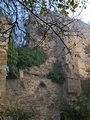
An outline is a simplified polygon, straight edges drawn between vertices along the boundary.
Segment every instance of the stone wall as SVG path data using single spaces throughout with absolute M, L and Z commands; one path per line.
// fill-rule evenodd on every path
M 81 85 L 80 80 L 78 75 L 79 73 L 79 64 L 78 57 L 76 57 L 80 55 L 79 52 L 77 56 L 77 53 L 78 49 L 81 44 L 81 43 L 76 46 L 72 47 L 76 42 L 77 44 L 80 39 L 80 37 L 71 36 L 69 40 L 69 37 L 65 38 L 65 42 L 69 48 L 71 47 L 73 48 L 71 50 L 71 54 L 67 53 L 68 52 L 67 49 L 64 49 L 64 46 L 61 41 L 57 36 L 53 35 L 52 39 L 50 41 L 50 38 L 48 37 L 41 42 L 41 36 L 40 36 L 34 32 L 32 28 L 33 26 L 28 25 L 29 29 L 28 31 L 33 35 L 34 33 L 34 39 L 36 39 L 37 44 L 38 44 L 43 47 L 43 48 L 48 56 L 48 59 L 42 65 L 33 67 L 28 70 L 22 70 L 20 71 L 21 75 L 21 78 L 17 80 L 8 80 L 7 83 L 7 89 L 4 103 L 6 107 L 9 107 L 14 106 L 28 108 L 28 110 L 31 110 L 32 107 L 35 111 L 35 118 L 32 120 L 44 120 L 49 118 L 50 117 L 54 118 L 52 119 L 55 120 L 60 120 L 60 114 L 58 111 L 54 110 L 50 110 L 49 107 L 53 102 L 54 100 L 58 98 L 61 100 L 66 99 L 68 96 L 72 98 L 71 94 L 80 94 L 81 92 Z M 62 85 L 55 83 L 54 83 L 49 79 L 45 76 L 52 70 L 53 65 L 57 60 L 61 62 L 66 74 L 66 81 Z M 67 99 L 70 100 L 72 99 Z
M 14 106 L 27 108 L 29 110 L 34 109 L 35 113 L 35 118 L 32 119 L 35 120 L 48 120 L 50 116 L 53 120 L 60 120 L 60 114 L 58 111 L 50 109 L 49 108 L 55 99 L 60 98 L 60 100 L 64 98 L 66 93 L 65 84 L 65 83 L 61 85 L 62 84 L 55 83 L 53 82 L 45 76 L 50 72 L 48 71 L 52 70 L 53 65 L 56 61 L 56 55 L 55 51 L 56 49 L 56 45 L 55 41 L 49 41 L 49 39 L 46 39 L 46 43 L 45 41 L 41 44 L 43 48 L 48 56 L 48 58 L 43 64 L 39 66 L 35 66 L 31 68 L 29 69 L 31 70 L 20 70 L 20 76 L 21 78 L 17 80 L 7 80 L 7 89 L 6 93 L 5 102 L 4 103 L 6 107 L 9 107 Z M 48 48 L 50 49 L 47 49 Z
M 5 32 L 8 28 L 9 26 L 7 24 L 7 20 L 6 22 L 5 15 L 4 17 L 1 11 L 0 12 L 0 103 L 2 101 L 5 96 L 6 88 L 6 72 L 7 60 L 7 56 L 8 42 L 8 35 L 9 37 L 8 33 L 5 33 Z
M 26 25 L 29 25 L 26 28 L 26 32 L 27 30 L 30 35 L 32 40 L 30 42 L 32 43 L 29 45 L 33 46 L 33 43 L 40 44 L 38 45 L 44 46 L 44 50 L 46 46 L 46 50 L 50 49 L 51 43 L 52 40 L 54 43 L 55 48 L 50 50 L 55 51 L 53 54 L 53 52 L 49 54 L 47 51 L 48 55 L 52 54 L 52 56 L 55 56 L 55 59 L 60 61 L 62 64 L 64 70 L 66 74 L 67 79 L 66 82 L 66 86 L 68 94 L 70 94 L 74 93 L 80 95 L 82 90 L 81 87 L 81 80 L 87 78 L 89 73 L 86 71 L 89 66 L 89 60 L 90 60 L 86 54 L 84 48 L 89 44 L 90 34 L 89 36 L 90 30 L 89 25 L 86 24 L 82 22 L 77 20 L 72 23 L 73 24 L 68 25 L 65 29 L 66 29 L 70 32 L 67 32 L 67 36 L 63 38 L 64 42 L 70 50 L 70 51 L 67 50 L 59 38 L 54 34 L 51 35 L 53 36 L 48 35 L 49 37 L 49 42 L 46 40 L 48 39 L 42 40 L 42 36 L 39 32 L 39 29 L 37 25 L 34 25 L 34 26 L 31 24 L 34 18 L 32 16 L 32 20 L 30 17 L 30 21 L 27 21 Z M 39 16 L 43 19 L 47 21 L 52 22 L 58 21 L 57 25 L 61 27 L 63 25 L 59 24 L 60 19 L 58 19 L 59 15 L 56 15 L 54 18 L 54 14 L 51 13 L 44 17 L 46 17 L 45 19 L 43 16 Z M 41 21 L 37 19 L 38 22 L 43 25 Z M 65 21 L 69 21 L 71 19 L 67 18 L 66 18 L 67 20 Z M 52 33 L 52 31 L 50 30 L 47 32 Z M 55 27 L 54 29 L 56 29 Z M 33 41 L 34 39 L 34 43 Z M 69 35 L 71 36 L 68 36 Z
M 31 38 L 28 38 L 33 40 L 29 42 L 32 48 L 36 44 L 38 44 L 43 47 L 43 48 L 48 56 L 48 59 L 42 65 L 33 67 L 28 70 L 20 70 L 21 78 L 17 80 L 8 80 L 7 83 L 6 82 L 6 65 L 7 57 L 6 48 L 7 42 L 5 41 L 0 43 L 1 48 L 0 49 L 0 60 L 1 64 L 0 81 L 0 93 L 5 93 L 5 89 L 7 89 L 4 103 L 6 107 L 16 106 L 29 108 L 27 109 L 31 110 L 32 107 L 35 111 L 35 115 L 36 115 L 34 120 L 44 120 L 51 116 L 54 120 L 60 120 L 60 116 L 59 112 L 52 110 L 48 109 L 49 105 L 58 97 L 61 100 L 68 97 L 66 96 L 69 95 L 75 94 L 79 95 L 81 92 L 81 80 L 82 78 L 86 78 L 88 73 L 86 72 L 86 63 L 85 63 L 87 56 L 84 51 L 85 46 L 87 46 L 89 42 L 89 36 L 88 36 L 90 32 L 88 25 L 87 25 L 82 22 L 78 22 L 72 23 L 74 24 L 68 27 L 71 27 L 71 34 L 74 29 L 77 31 L 80 30 L 80 36 L 77 36 L 77 33 L 74 33 L 74 36 L 65 37 L 64 41 L 67 46 L 70 50 L 70 54 L 69 52 L 62 43 L 60 39 L 54 34 L 51 35 L 53 36 L 49 36 L 45 39 L 42 39 L 42 35 L 38 32 L 38 27 L 36 26 L 31 25 L 31 21 L 27 21 L 27 27 L 26 29 L 30 35 Z M 53 83 L 49 78 L 48 80 L 46 76 L 52 69 L 53 65 L 57 60 L 61 62 L 65 73 L 66 80 L 64 84 L 62 85 L 55 83 Z M 83 25 L 87 34 L 84 34 L 83 27 Z M 0 39 L 2 40 L 6 35 L 3 38 L 1 33 L 0 35 Z M 90 59 L 87 60 L 90 61 Z M 5 83 L 6 84 L 6 88 L 5 85 Z M 49 33 L 51 32 L 50 30 Z M 85 37 L 86 39 L 83 38 Z
M 71 50 L 71 55 L 68 54 L 66 57 L 66 63 L 70 63 L 68 64 L 70 71 L 71 72 L 67 72 L 68 76 L 67 82 L 68 84 L 67 83 L 68 87 L 68 92 L 71 93 L 78 93 L 78 95 L 82 92 L 81 83 L 81 81 L 86 79 L 88 77 L 89 73 L 87 71 L 88 67 L 89 69 L 90 63 L 89 65 L 90 57 L 89 58 L 85 51 L 85 47 L 89 45 L 87 44 L 90 44 L 90 29 L 89 25 L 86 24 L 81 21 L 76 21 L 70 25 L 72 32 L 73 30 L 78 31 L 78 35 L 75 31 L 74 36 L 66 37 L 65 40 L 66 44 L 71 48 L 70 52 Z
M 74 34 L 72 36 L 66 37 L 63 39 L 70 51 L 66 48 L 65 47 L 60 39 L 56 35 L 51 33 L 53 32 L 49 30 L 49 34 L 52 34 L 51 36 L 49 35 L 44 39 L 42 39 L 42 35 L 38 32 L 40 32 L 37 25 L 33 26 L 30 21 L 26 21 L 26 26 L 27 24 L 26 30 L 29 34 L 32 40 L 31 42 L 30 40 L 30 46 L 32 47 L 38 44 L 43 47 L 44 50 L 48 56 L 48 59 L 43 64 L 38 67 L 36 66 L 29 69 L 31 70 L 20 70 L 21 76 L 22 77 L 18 80 L 9 81 L 8 80 L 6 84 L 6 71 L 7 59 L 8 41 L 8 37 L 9 33 L 5 33 L 9 26 L 5 18 L 1 12 L 0 13 L 0 63 L 0 104 L 2 100 L 3 102 L 3 98 L 5 98 L 4 100 L 5 106 L 9 107 L 12 106 L 16 106 L 16 105 L 21 107 L 23 103 L 25 108 L 31 109 L 31 105 L 36 111 L 36 116 L 35 120 L 43 120 L 47 118 L 51 115 L 53 117 L 57 116 L 57 119 L 55 120 L 59 120 L 59 113 L 56 111 L 52 111 L 48 109 L 48 106 L 52 103 L 55 98 L 59 97 L 60 99 L 65 98 L 69 95 L 75 94 L 79 95 L 82 91 L 81 86 L 81 80 L 87 78 L 89 73 L 86 71 L 90 66 L 90 59 L 86 54 L 84 50 L 85 47 L 89 44 L 90 44 L 90 37 L 89 32 L 90 34 L 89 26 L 83 23 L 84 22 L 77 21 L 72 24 L 69 26 L 70 30 L 70 35 L 75 30 Z M 56 61 L 60 61 L 62 64 L 65 74 L 66 80 L 64 84 L 62 85 L 56 84 L 58 83 L 53 83 L 51 80 L 46 78 L 46 76 L 52 69 L 53 65 Z M 78 31 L 81 33 L 77 34 L 77 32 Z M 83 29 L 84 26 L 84 31 Z

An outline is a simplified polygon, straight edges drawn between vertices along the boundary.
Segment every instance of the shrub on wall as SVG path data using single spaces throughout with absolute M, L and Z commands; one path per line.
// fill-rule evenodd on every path
M 62 66 L 60 62 L 55 62 L 57 63 L 54 63 L 52 71 L 48 73 L 50 74 L 47 75 L 47 79 L 48 78 L 52 80 L 52 82 L 60 83 L 61 84 L 65 81 L 64 72 L 62 68 Z
M 46 58 L 47 58 L 45 53 L 44 53 L 43 49 L 38 46 L 37 46 L 33 48 L 27 48 L 29 49 L 22 48 L 21 51 L 19 51 L 18 67 L 21 68 L 25 69 L 26 68 L 34 66 L 38 66 L 45 62 Z
M 7 64 L 9 67 L 10 71 L 7 77 L 7 78 L 11 78 L 11 79 L 15 78 L 19 78 L 19 69 L 27 69 L 29 67 L 42 65 L 40 64 L 44 63 L 47 58 L 47 57 L 42 48 L 38 46 L 37 46 L 33 48 L 27 47 L 29 48 L 23 47 L 22 48 L 18 50 L 15 48 L 15 44 L 12 40 L 9 42 L 8 49 L 8 59 Z
M 83 94 L 89 99 L 90 102 L 90 78 L 89 78 L 84 81 L 82 81 L 82 90 Z
M 5 109 L 4 111 L 0 112 L 0 117 L 1 119 L 0 120 L 32 120 L 32 118 L 34 115 L 34 111 L 30 111 L 32 112 L 25 110 L 27 109 L 21 108 L 17 108 L 13 107 L 11 108 Z
M 61 120 L 90 120 L 90 105 L 89 107 L 90 104 L 86 104 L 88 103 L 82 95 L 74 98 L 76 98 L 75 102 L 74 100 L 73 102 L 72 100 L 68 102 L 68 101 L 65 100 L 61 101 L 61 99 L 59 99 L 53 100 L 53 101 L 50 106 L 48 106 L 49 109 L 58 110 L 61 114 L 60 113 L 60 118 L 65 118 Z
M 19 76 L 19 72 L 17 67 L 18 59 L 18 53 L 15 47 L 15 42 L 14 42 L 11 40 L 8 45 L 8 57 L 7 64 L 9 67 L 10 72 L 9 73 L 7 77 L 8 78 L 18 78 Z

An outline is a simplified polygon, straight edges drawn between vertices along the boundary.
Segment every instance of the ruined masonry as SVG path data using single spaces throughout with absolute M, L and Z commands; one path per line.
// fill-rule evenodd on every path
M 54 111 L 49 110 L 48 107 L 53 101 L 53 100 L 59 96 L 60 100 L 65 97 L 66 97 L 68 93 L 70 95 L 74 93 L 79 95 L 82 92 L 81 87 L 81 81 L 82 79 L 87 77 L 89 72 L 85 71 L 90 68 L 90 63 L 88 64 L 87 64 L 90 60 L 86 54 L 84 50 L 85 46 L 87 46 L 90 42 L 89 37 L 90 39 L 90 30 L 88 25 L 80 21 L 76 21 L 69 26 L 67 27 L 71 30 L 70 32 L 74 31 L 79 31 L 81 36 L 77 36 L 77 34 L 74 36 L 66 37 L 64 41 L 68 48 L 71 48 L 71 54 L 67 54 L 68 50 L 63 48 L 65 47 L 60 40 L 54 33 L 52 36 L 52 38 L 48 36 L 45 40 L 41 41 L 42 36 L 40 34 L 38 30 L 37 26 L 35 26 L 31 25 L 31 21 L 28 21 L 27 24 L 26 30 L 35 41 L 36 39 L 35 44 L 31 43 L 29 44 L 33 44 L 32 46 L 36 44 L 38 44 L 43 47 L 43 48 L 48 56 L 48 59 L 42 65 L 33 67 L 28 71 L 28 70 L 20 70 L 21 76 L 22 77 L 18 80 L 8 80 L 6 83 L 6 70 L 7 60 L 8 40 L 8 34 L 4 33 L 9 27 L 5 18 L 1 12 L 0 13 L 0 63 L 0 103 L 1 105 L 3 98 L 5 107 L 16 106 L 23 106 L 29 109 L 34 108 L 36 112 L 36 116 L 35 120 L 45 120 L 47 116 L 51 116 L 53 117 L 57 116 L 59 117 L 54 120 L 59 120 L 60 118 L 59 116 L 60 114 Z M 50 72 L 48 71 L 52 70 L 53 65 L 57 60 L 61 62 L 67 76 L 67 79 L 63 85 L 60 85 L 56 83 L 51 82 L 51 80 L 46 78 L 46 75 Z M 44 87 L 41 87 L 43 83 Z M 52 17 L 56 19 L 56 18 L 52 16 Z
M 9 25 L 7 25 L 7 21 L 6 20 L 4 15 L 3 17 L 3 15 L 0 10 L 0 103 L 2 101 L 5 96 L 6 88 L 6 70 L 7 60 L 7 56 L 8 42 L 8 33 L 3 33 L 8 29 Z

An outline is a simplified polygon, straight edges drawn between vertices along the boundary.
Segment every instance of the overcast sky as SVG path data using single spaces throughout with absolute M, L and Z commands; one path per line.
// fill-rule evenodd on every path
M 90 4 L 90 0 L 88 0 L 89 2 L 86 6 L 86 8 L 87 9 L 83 10 L 81 17 L 82 15 L 82 20 L 87 23 L 90 22 Z
M 86 9 L 83 10 L 79 17 L 82 21 L 86 23 L 90 22 L 90 0 L 88 0 L 88 3 L 86 5 Z M 81 9 L 79 8 L 75 11 L 78 11 L 74 14 L 77 15 L 78 15 L 79 12 L 80 14 Z

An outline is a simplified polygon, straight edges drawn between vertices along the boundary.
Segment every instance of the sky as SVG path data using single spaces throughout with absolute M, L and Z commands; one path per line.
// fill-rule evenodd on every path
M 90 24 L 90 0 L 88 0 L 88 3 L 86 5 L 86 9 L 83 9 L 83 10 L 78 18 L 82 20 L 83 22 L 88 23 Z M 79 8 L 77 8 L 75 15 L 78 15 L 80 13 L 81 9 Z
M 90 24 L 90 4 L 89 2 L 86 6 L 86 7 L 85 11 L 84 9 L 81 15 L 82 17 L 82 21 L 86 22 L 87 24 L 89 22 Z M 90 0 L 88 0 L 89 1 L 90 3 Z

